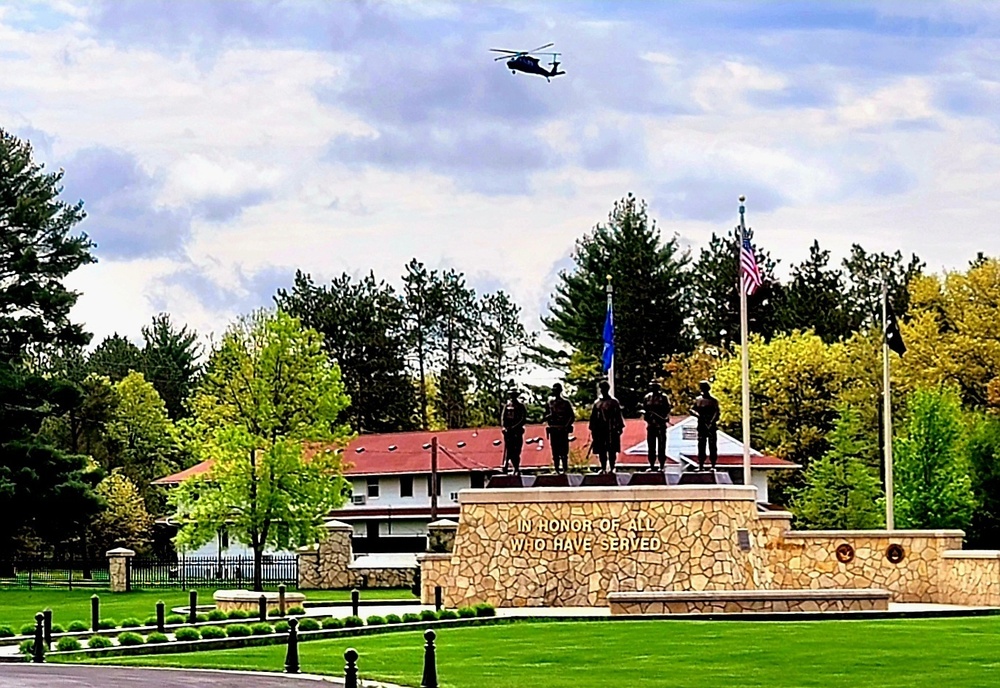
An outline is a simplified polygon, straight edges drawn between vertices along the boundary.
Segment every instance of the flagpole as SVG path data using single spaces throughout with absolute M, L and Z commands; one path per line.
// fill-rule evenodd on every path
M 890 385 L 890 362 L 887 332 L 888 322 L 888 300 L 887 285 L 883 277 L 882 292 L 882 325 L 883 373 L 883 417 L 884 427 L 883 436 L 885 471 L 885 497 L 886 529 L 890 531 L 894 530 L 894 497 L 892 443 L 892 423 Z
M 743 444 L 743 485 L 751 485 L 750 436 L 750 402 L 749 379 L 748 350 L 748 330 L 747 295 L 740 278 L 741 270 L 738 262 L 738 288 L 740 295 L 740 305 L 742 365 L 742 422 Z M 739 246 L 742 251 L 743 241 L 746 237 L 744 196 L 740 196 L 739 201 L 740 227 Z M 741 255 L 738 250 L 737 256 Z
M 611 397 L 615 397 L 615 379 L 614 370 L 616 357 L 613 351 L 610 365 L 607 372 L 609 387 L 609 392 Z M 612 277 L 609 273 L 607 276 L 607 307 L 608 311 L 611 315 L 613 324 L 613 296 Z

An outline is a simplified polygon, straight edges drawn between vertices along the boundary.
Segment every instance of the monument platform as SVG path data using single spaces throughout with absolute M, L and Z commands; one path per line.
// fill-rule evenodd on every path
M 718 613 L 883 611 L 888 610 L 890 595 L 889 591 L 876 589 L 817 589 L 813 590 L 724 590 L 668 592 L 625 592 L 608 594 L 611 615 Z

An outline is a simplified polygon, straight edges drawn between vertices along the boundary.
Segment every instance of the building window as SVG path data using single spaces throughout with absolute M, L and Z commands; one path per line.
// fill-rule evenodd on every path
M 480 472 L 473 472 L 471 475 L 470 487 L 474 489 L 481 489 L 485 487 L 485 475 Z
M 442 491 L 442 484 L 441 475 L 437 475 L 436 495 L 441 497 Z M 432 476 L 428 475 L 427 478 L 427 495 L 432 497 Z
M 368 498 L 379 498 L 379 483 L 378 478 L 371 478 L 371 477 L 367 479 L 367 494 Z
M 413 498 L 413 476 L 400 476 L 400 498 Z

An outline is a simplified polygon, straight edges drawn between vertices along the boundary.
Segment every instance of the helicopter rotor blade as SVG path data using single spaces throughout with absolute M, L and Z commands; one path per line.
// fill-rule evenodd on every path
M 506 55 L 502 55 L 498 57 L 494 58 L 494 61 L 498 61 L 503 60 L 510 59 L 526 54 L 524 53 L 513 53 Z
M 489 49 L 490 51 L 511 54 L 522 54 L 522 51 L 516 51 L 501 49 Z
M 527 52 L 533 53 L 544 49 L 550 47 L 554 45 L 554 43 L 549 43 L 544 45 Z

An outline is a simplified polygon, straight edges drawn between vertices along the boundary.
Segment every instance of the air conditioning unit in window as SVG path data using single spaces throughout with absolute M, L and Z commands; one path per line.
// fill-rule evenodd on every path
M 451 492 L 449 496 L 450 500 L 453 501 L 458 501 L 458 492 Z
M 364 505 L 366 502 L 366 495 L 353 495 L 351 500 L 353 505 Z

